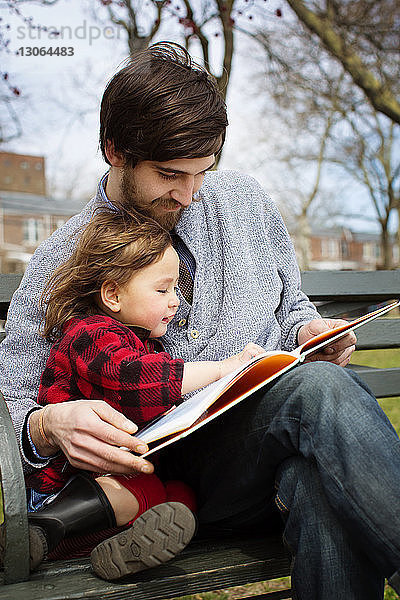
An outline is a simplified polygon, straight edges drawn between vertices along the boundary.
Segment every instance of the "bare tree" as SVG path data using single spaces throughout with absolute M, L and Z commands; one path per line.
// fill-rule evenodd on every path
M 264 6 L 265 0 L 192 0 L 145 0 L 97 0 L 98 5 L 105 8 L 108 20 L 126 32 L 130 54 L 148 46 L 160 32 L 163 25 L 170 24 L 172 28 L 178 26 L 178 34 L 188 49 L 193 42 L 197 42 L 200 48 L 204 65 L 215 77 L 223 97 L 226 98 L 235 47 L 234 31 L 236 28 L 251 33 L 247 27 L 253 20 L 254 15 L 259 13 L 259 9 Z M 211 54 L 214 47 L 212 38 L 219 38 L 222 42 L 222 57 L 218 66 L 212 59 Z
M 0 122 L 0 144 L 8 142 L 19 137 L 22 133 L 22 128 L 16 107 L 20 94 L 20 90 L 9 82 L 9 77 L 8 73 L 4 72 L 0 74 L 1 79 L 0 106 L 2 106 Z
M 390 222 L 400 207 L 400 160 L 399 156 L 400 138 L 400 127 L 371 109 L 369 114 L 365 115 L 363 120 L 350 114 L 346 114 L 346 122 L 349 126 L 348 132 L 338 131 L 332 138 L 332 147 L 330 155 L 326 158 L 347 172 L 367 190 L 379 224 L 381 234 L 382 262 L 381 267 L 386 268 L 392 268 L 392 253 L 390 241 Z
M 269 60 L 265 68 L 265 80 L 274 99 L 283 114 L 291 113 L 294 123 L 292 131 L 297 137 L 307 126 L 319 140 L 314 149 L 300 152 L 302 160 L 314 165 L 317 172 L 320 167 L 321 154 L 317 149 L 324 147 L 323 162 L 337 167 L 336 178 L 343 178 L 343 171 L 363 187 L 371 201 L 381 233 L 383 266 L 390 268 L 389 227 L 399 204 L 400 134 L 399 125 L 374 107 L 363 89 L 355 83 L 353 77 L 308 27 L 300 27 L 297 20 L 290 17 L 279 26 L 258 34 L 256 39 L 265 48 Z M 393 31 L 393 0 L 383 0 L 380 4 L 380 10 L 383 14 L 375 19 L 376 32 L 365 22 L 372 9 L 369 0 L 356 0 L 343 18 L 343 37 L 352 42 L 352 51 L 357 51 L 372 71 L 381 77 L 392 93 L 398 93 L 400 85 L 397 76 L 400 70 L 400 59 L 394 40 L 398 34 Z M 341 10 L 350 4 L 345 1 L 339 3 L 326 1 L 325 5 L 335 14 L 338 30 L 340 10 L 332 10 L 340 4 Z M 299 160 L 299 150 L 289 146 L 293 160 Z M 385 6 L 387 1 L 388 7 L 385 22 Z M 372 46 L 376 51 L 371 53 Z
M 5 143 L 22 136 L 22 128 L 18 113 L 17 105 L 21 103 L 22 90 L 20 86 L 14 82 L 14 76 L 4 70 L 0 70 L 0 76 L 2 88 L 0 92 L 0 106 L 4 107 L 1 112 L 0 125 L 0 143 Z M 9 14 L 17 16 L 20 20 L 33 29 L 42 29 L 42 26 L 34 23 L 32 19 L 23 14 L 22 9 L 22 5 L 32 3 L 39 3 L 45 6 L 52 6 L 59 0 L 0 0 L 0 8 L 5 16 L 5 9 Z M 11 27 L 6 18 L 2 17 L 0 20 L 0 54 L 12 54 L 11 43 L 10 33 Z
M 378 2 L 371 0 L 327 0 L 319 1 L 287 0 L 289 5 L 309 31 L 317 37 L 330 55 L 339 61 L 345 71 L 363 92 L 375 110 L 386 115 L 395 122 L 400 124 L 399 82 L 398 77 L 399 73 L 400 21 L 399 4 L 397 0 L 385 0 Z
M 324 170 L 326 170 L 327 147 L 329 143 L 331 132 L 336 123 L 336 114 L 333 110 L 324 114 L 312 113 L 310 109 L 301 116 L 293 112 L 279 115 L 279 108 L 275 107 L 274 115 L 290 134 L 282 145 L 282 140 L 277 141 L 273 152 L 274 160 L 279 166 L 279 172 L 282 173 L 282 164 L 284 168 L 284 176 L 278 186 L 278 195 L 286 199 L 280 202 L 281 210 L 289 229 L 295 240 L 298 263 L 302 270 L 310 269 L 311 253 L 311 238 L 313 226 L 318 224 L 326 213 L 326 209 L 323 205 L 326 198 L 331 196 L 330 192 L 324 179 Z M 330 211 L 331 217 L 336 208 L 331 200 Z

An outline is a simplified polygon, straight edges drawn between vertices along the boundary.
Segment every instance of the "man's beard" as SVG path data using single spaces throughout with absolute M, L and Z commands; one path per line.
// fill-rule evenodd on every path
M 154 200 L 149 204 L 143 202 L 137 189 L 132 172 L 130 167 L 122 169 L 121 186 L 120 190 L 121 194 L 123 207 L 127 210 L 131 209 L 135 210 L 144 216 L 156 220 L 166 231 L 171 231 L 177 224 L 185 208 L 184 206 L 178 210 L 167 212 L 163 209 L 176 207 L 176 200 L 158 198 Z

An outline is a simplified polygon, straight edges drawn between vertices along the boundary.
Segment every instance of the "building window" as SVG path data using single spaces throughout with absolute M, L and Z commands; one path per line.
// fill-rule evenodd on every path
M 26 161 L 22 161 L 20 164 L 21 169 L 24 169 L 25 170 L 29 168 L 29 163 Z
M 380 244 L 373 242 L 367 242 L 363 244 L 363 259 L 367 261 L 375 261 L 375 260 L 380 258 L 381 254 L 381 249 Z
M 348 258 L 349 256 L 349 249 L 347 241 L 343 240 L 341 240 L 341 254 L 342 258 Z
M 339 250 L 339 248 L 338 241 L 334 239 L 322 239 L 321 242 L 321 253 L 322 257 L 326 258 L 330 258 L 334 259 L 338 258 Z
M 374 256 L 374 244 L 368 242 L 363 244 L 363 251 L 362 249 L 363 255 L 363 259 L 367 261 L 371 260 Z
M 37 171 L 41 171 L 42 169 L 42 163 L 38 162 L 36 162 L 35 165 L 35 170 Z
M 41 239 L 42 231 L 43 229 L 41 221 L 33 218 L 31 218 L 24 221 L 24 241 L 28 243 L 33 245 L 38 243 Z

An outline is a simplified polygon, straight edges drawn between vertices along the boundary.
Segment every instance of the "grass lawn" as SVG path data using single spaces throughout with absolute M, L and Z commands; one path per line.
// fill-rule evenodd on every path
M 268 591 L 275 591 L 287 587 L 288 577 L 267 582 L 256 583 L 217 592 L 208 592 L 208 593 L 185 596 L 183 600 L 233 600 L 247 596 L 252 596 L 256 594 L 264 594 Z M 384 349 L 386 350 L 358 351 L 354 353 L 353 363 L 369 366 L 386 367 L 400 367 L 400 349 Z M 380 404 L 388 416 L 400 436 L 400 397 L 390 398 L 380 400 Z M 399 596 L 388 586 L 385 592 L 385 600 L 399 600 Z M 1 500 L 0 494 L 0 522 L 2 521 Z

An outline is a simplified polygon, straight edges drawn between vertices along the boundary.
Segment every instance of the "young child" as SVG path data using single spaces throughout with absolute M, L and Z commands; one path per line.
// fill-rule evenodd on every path
M 45 417 L 52 404 L 71 400 L 92 399 L 104 400 L 134 422 L 141 428 L 151 420 L 182 401 L 182 396 L 217 380 L 264 350 L 255 344 L 248 344 L 241 353 L 224 360 L 186 363 L 167 354 L 157 338 L 163 336 L 179 305 L 176 289 L 179 272 L 179 258 L 172 246 L 169 233 L 155 222 L 139 220 L 118 212 L 104 210 L 96 213 L 82 234 L 70 259 L 58 268 L 48 282 L 42 298 L 45 315 L 44 336 L 54 343 L 41 380 L 38 402 L 47 406 L 41 413 L 39 430 L 48 443 Z M 27 476 L 32 569 L 47 555 L 55 559 L 62 553 L 76 556 L 75 547 L 87 552 L 100 540 L 93 533 L 100 530 L 103 541 L 91 553 L 92 566 L 99 576 L 112 580 L 168 560 L 184 548 L 195 532 L 195 501 L 192 491 L 182 482 L 161 482 L 155 474 L 106 475 L 77 471 L 60 452 L 47 467 Z M 73 537 L 88 532 L 84 538 Z

